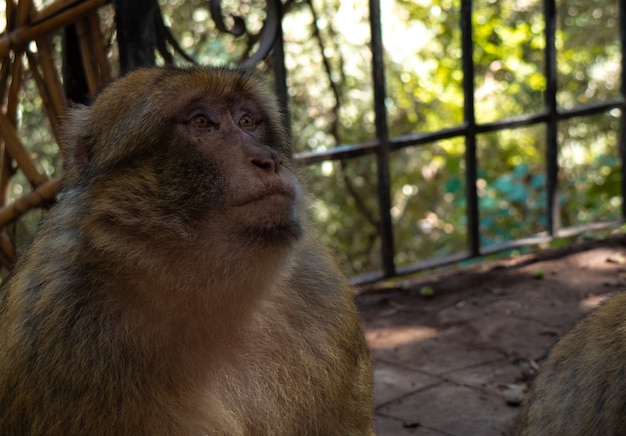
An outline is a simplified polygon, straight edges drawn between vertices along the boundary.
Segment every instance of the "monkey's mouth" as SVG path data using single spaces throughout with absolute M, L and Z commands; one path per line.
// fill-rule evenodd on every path
M 241 207 L 256 203 L 267 201 L 276 198 L 281 198 L 290 202 L 295 201 L 296 197 L 296 193 L 292 190 L 288 189 L 285 187 L 281 187 L 281 188 L 264 191 L 257 193 L 254 195 L 248 196 L 240 201 L 236 202 L 231 206 L 236 207 Z

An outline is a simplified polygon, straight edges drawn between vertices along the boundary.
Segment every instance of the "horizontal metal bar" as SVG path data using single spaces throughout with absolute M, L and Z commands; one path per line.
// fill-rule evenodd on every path
M 592 115 L 616 108 L 621 108 L 622 110 L 625 106 L 625 99 L 621 98 L 622 99 L 615 99 L 581 105 L 571 109 L 566 110 L 560 109 L 557 111 L 559 120 L 567 119 L 580 116 Z
M 295 160 L 304 165 L 311 165 L 331 160 L 341 160 L 359 157 L 376 152 L 379 145 L 377 140 L 351 145 L 343 145 L 319 152 L 307 152 L 295 154 Z M 395 151 L 412 146 L 416 146 L 465 135 L 468 131 L 467 123 L 433 132 L 410 134 L 395 137 L 390 139 L 391 149 Z M 549 119 L 546 111 L 541 113 L 511 117 L 491 122 L 476 125 L 476 132 L 485 133 L 501 130 L 518 128 L 545 122 Z M 624 109 L 626 105 L 626 99 L 614 99 L 602 102 L 592 103 L 565 110 L 559 110 L 557 116 L 560 121 L 581 116 L 586 116 L 604 112 L 615 108 Z
M 413 134 L 408 134 L 397 137 L 391 138 L 391 145 L 393 150 L 397 150 L 411 146 L 421 145 L 441 140 L 449 139 L 455 137 L 464 136 L 468 129 L 468 125 L 465 123 L 458 126 L 443 129 L 433 132 L 429 132 Z
M 574 236 L 578 235 L 587 231 L 594 231 L 601 230 L 609 228 L 616 227 L 626 222 L 626 220 L 621 218 L 615 220 L 590 223 L 576 226 L 571 226 L 566 228 L 560 229 L 557 235 L 557 238 L 561 238 Z
M 597 222 L 564 228 L 559 229 L 557 235 L 553 237 L 546 232 L 542 232 L 531 236 L 485 247 L 481 249 L 481 256 L 493 255 L 501 252 L 534 245 L 551 242 L 558 239 L 576 236 L 588 231 L 596 231 L 605 229 L 614 228 L 626 222 L 625 218 L 609 221 Z M 401 276 L 413 274 L 423 271 L 452 265 L 461 262 L 473 259 L 478 259 L 481 257 L 472 257 L 466 252 L 462 252 L 444 257 L 422 261 L 407 265 L 397 267 L 396 272 L 396 276 Z M 386 276 L 381 272 L 376 271 L 352 277 L 350 280 L 353 285 L 362 285 L 380 280 Z
M 399 274 L 405 275 L 416 271 L 413 269 L 418 266 L 420 270 L 432 269 L 460 262 L 472 258 L 469 252 L 463 252 L 455 254 L 446 256 L 438 258 L 430 259 L 416 263 L 412 265 L 404 266 L 399 266 L 397 270 Z
M 359 275 L 350 277 L 349 279 L 350 283 L 354 286 L 377 282 L 385 278 L 385 276 L 382 271 L 373 271 L 365 273 Z
M 310 165 L 330 160 L 340 160 L 358 157 L 375 153 L 379 145 L 379 140 L 373 140 L 368 142 L 355 145 L 343 145 L 319 152 L 306 152 L 295 154 L 294 159 L 302 165 Z

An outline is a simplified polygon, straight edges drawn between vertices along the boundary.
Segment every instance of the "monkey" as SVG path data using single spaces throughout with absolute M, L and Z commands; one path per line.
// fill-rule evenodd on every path
M 626 291 L 614 295 L 580 321 L 554 345 L 534 381 L 522 406 L 515 429 L 515 436 L 581 435 L 590 436 L 623 435 L 626 430 Z
M 223 66 L 151 67 L 130 72 L 103 89 L 90 106 L 74 107 L 64 124 L 62 187 L 57 203 L 47 212 L 30 248 L 21 255 L 0 307 L 0 435 L 373 435 L 372 368 L 351 285 L 313 228 L 304 180 L 291 154 L 291 137 L 271 87 L 257 72 Z

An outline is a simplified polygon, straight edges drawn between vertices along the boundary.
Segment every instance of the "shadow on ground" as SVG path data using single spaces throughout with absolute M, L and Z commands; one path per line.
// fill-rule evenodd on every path
M 626 282 L 626 238 L 621 236 L 601 241 L 594 241 L 527 257 L 483 264 L 464 271 L 407 281 L 396 288 L 367 290 L 358 297 L 375 370 L 376 431 L 379 436 L 413 435 L 428 436 L 473 436 L 510 435 L 528 382 L 553 343 L 587 312 L 613 293 L 624 289 Z M 434 297 L 426 299 L 419 295 L 424 285 L 434 289 Z

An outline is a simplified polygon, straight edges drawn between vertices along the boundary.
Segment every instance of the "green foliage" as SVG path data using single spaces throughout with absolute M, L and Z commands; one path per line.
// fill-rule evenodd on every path
M 382 3 L 387 83 L 389 127 L 392 136 L 436 130 L 461 124 L 463 120 L 463 104 L 461 60 L 460 1 L 449 0 L 427 1 L 396 0 Z M 465 194 L 464 141 L 458 138 L 394 152 L 391 159 L 392 201 L 396 262 L 401 265 L 464 251 L 467 233 Z M 544 21 L 542 1 L 488 0 L 474 2 L 473 36 L 474 44 L 476 120 L 481 123 L 543 111 L 546 81 L 544 75 Z M 482 245 L 487 246 L 546 231 L 546 132 L 544 124 L 532 126 L 478 135 L 478 163 L 479 223 Z M 559 131 L 561 225 L 567 226 L 618 217 L 621 203 L 619 166 L 616 135 L 620 113 L 562 121 Z M 558 33 L 559 105 L 565 109 L 583 103 L 616 97 L 619 83 L 619 54 L 616 1 L 585 1 L 559 3 Z M 352 100 L 345 98 L 353 89 L 343 81 L 340 88 L 339 106 L 349 100 L 363 107 L 350 112 L 361 115 L 361 123 L 339 121 L 345 127 L 321 148 L 360 140 L 359 133 L 372 138 L 371 97 Z M 358 241 L 362 227 L 354 226 L 348 232 L 333 234 L 333 241 L 351 273 L 362 272 L 362 246 Z M 362 213 L 346 202 L 342 192 L 324 184 L 322 190 L 326 204 L 339 204 L 338 216 Z M 338 43 L 332 53 L 336 67 L 350 62 L 356 57 L 368 59 L 358 48 Z M 359 95 L 371 95 L 371 81 L 360 80 Z M 294 106 L 320 109 L 315 99 L 297 102 Z M 327 116 L 342 115 L 341 110 L 332 113 L 333 101 L 325 104 Z M 314 74 L 309 74 L 300 86 L 311 89 Z M 295 70 L 291 74 L 291 86 L 298 86 Z M 355 7 L 352 17 L 352 26 L 361 10 Z M 363 12 L 360 23 L 365 27 L 368 16 Z M 324 2 L 324 8 L 340 7 Z M 352 164 L 342 166 L 352 172 Z M 335 71 L 336 76 L 348 75 Z
M 369 156 L 347 162 L 327 162 L 321 165 L 307 168 L 309 183 L 314 199 L 313 208 L 313 216 L 320 227 L 320 232 L 334 248 L 337 254 L 344 264 L 355 272 L 362 272 L 380 269 L 378 226 L 379 218 L 376 193 L 376 172 L 375 157 Z M 347 246 L 338 245 L 338 242 L 348 242 Z M 348 261 L 346 252 L 352 256 Z M 354 212 L 346 214 L 346 210 Z
M 340 145 L 364 142 L 375 138 L 368 2 L 353 0 L 297 0 L 285 2 L 284 32 L 290 111 L 296 152 L 325 150 Z M 392 0 L 381 2 L 389 131 L 392 137 L 458 126 L 464 122 L 461 59 L 460 0 Z M 392 210 L 397 264 L 402 265 L 464 251 L 468 232 L 466 218 L 465 143 L 461 137 L 393 151 L 390 162 Z M 476 122 L 486 123 L 514 116 L 540 113 L 544 107 L 544 21 L 542 0 L 474 0 L 473 25 Z M 546 128 L 540 124 L 478 135 L 477 139 L 479 212 L 481 243 L 487 246 L 546 231 Z M 311 211 L 320 229 L 337 252 L 348 273 L 357 274 L 380 268 L 378 226 L 380 218 L 377 199 L 377 169 L 375 155 L 342 162 L 327 162 L 304 169 L 316 199 Z M 560 209 L 562 225 L 567 226 L 620 217 L 621 200 L 617 133 L 621 112 L 614 110 L 609 113 L 567 120 L 559 123 Z M 619 96 L 620 56 L 617 0 L 565 0 L 558 2 L 557 60 L 558 64 L 558 106 L 563 109 Z M 250 39 L 218 34 L 204 0 L 159 0 L 166 20 L 182 47 L 201 63 L 237 63 L 253 46 Z M 32 132 L 29 147 L 43 156 L 42 165 L 53 174 L 58 166 L 54 151 L 45 149 L 50 140 L 39 140 L 40 128 L 29 118 L 39 104 L 34 97 L 23 108 L 22 129 Z M 265 2 L 261 0 L 222 0 L 225 13 L 243 16 L 252 34 L 262 27 Z M 272 71 L 267 64 L 259 68 Z
M 605 0 L 566 0 L 559 9 L 558 55 L 559 74 L 558 79 L 560 85 L 557 97 L 559 105 L 565 108 L 570 108 L 578 104 L 619 97 L 620 76 L 619 27 L 618 2 Z
M 419 148 L 407 148 L 394 153 L 391 160 L 392 171 L 392 215 L 395 227 L 396 263 L 405 264 L 460 252 L 465 249 L 465 239 L 467 231 L 465 224 L 465 190 L 463 153 L 463 142 L 460 137 Z
M 561 189 L 561 219 L 564 225 L 572 225 L 602 220 L 620 219 L 622 202 L 620 185 L 621 181 L 618 142 L 619 119 L 616 112 L 584 118 L 575 118 L 561 124 L 560 134 L 561 152 L 559 158 L 559 165 L 561 169 L 559 180 Z

